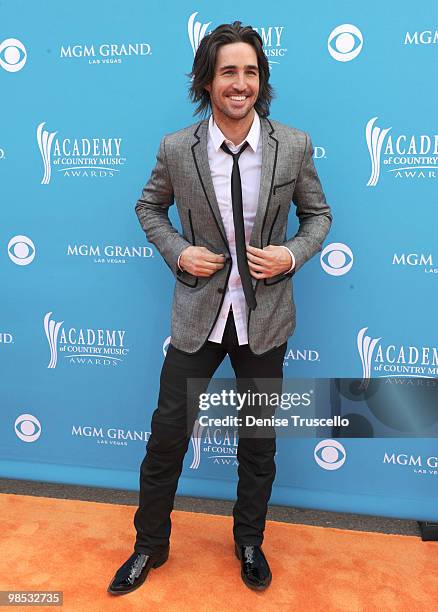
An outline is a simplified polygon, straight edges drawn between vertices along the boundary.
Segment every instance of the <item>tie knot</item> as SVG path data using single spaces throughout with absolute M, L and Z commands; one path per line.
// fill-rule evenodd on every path
M 235 160 L 237 161 L 242 153 L 249 145 L 249 144 L 246 140 L 241 147 L 238 152 L 234 153 L 233 153 L 225 143 L 225 142 L 222 143 L 221 148 L 222 150 L 233 157 L 233 161 Z

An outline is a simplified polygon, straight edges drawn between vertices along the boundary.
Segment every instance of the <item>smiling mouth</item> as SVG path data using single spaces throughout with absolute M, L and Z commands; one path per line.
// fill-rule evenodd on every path
M 231 100 L 236 101 L 244 101 L 246 100 L 248 96 L 240 96 L 234 95 L 232 96 L 228 96 Z

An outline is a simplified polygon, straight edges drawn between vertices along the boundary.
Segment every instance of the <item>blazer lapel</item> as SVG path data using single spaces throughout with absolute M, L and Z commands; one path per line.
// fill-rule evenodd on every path
M 208 121 L 204 120 L 198 125 L 194 133 L 195 141 L 191 148 L 194 162 L 198 176 L 200 181 L 207 201 L 216 221 L 216 225 L 228 250 L 228 242 L 226 238 L 226 234 L 216 197 L 211 174 L 208 158 L 207 143 L 208 125 Z
M 257 211 L 249 242 L 251 246 L 263 248 L 262 239 L 262 234 L 273 187 L 278 151 L 278 140 L 274 137 L 275 129 L 267 118 L 261 118 L 262 158 L 262 164 Z M 194 133 L 195 141 L 191 147 L 195 167 L 208 204 L 215 219 L 218 230 L 228 250 L 228 243 L 225 230 L 216 197 L 209 164 L 207 146 L 208 121 L 204 120 L 198 125 Z
M 261 118 L 262 156 L 262 164 L 257 212 L 251 234 L 249 244 L 259 248 L 263 248 L 262 239 L 262 235 L 268 206 L 270 201 L 277 162 L 278 148 L 278 141 L 273 135 L 275 131 L 269 120 L 265 118 Z

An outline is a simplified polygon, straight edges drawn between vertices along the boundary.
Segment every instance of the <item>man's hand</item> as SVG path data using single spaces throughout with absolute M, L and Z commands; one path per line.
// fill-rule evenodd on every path
M 290 254 L 287 249 L 281 246 L 268 245 L 263 250 L 249 245 L 247 247 L 247 256 L 250 273 L 254 278 L 259 279 L 269 278 L 288 271 L 292 265 L 292 259 Z
M 218 255 L 212 252 L 205 247 L 190 246 L 182 251 L 179 262 L 182 269 L 195 276 L 204 277 L 208 277 L 212 275 L 217 271 L 223 268 L 225 260 L 224 254 L 220 254 Z

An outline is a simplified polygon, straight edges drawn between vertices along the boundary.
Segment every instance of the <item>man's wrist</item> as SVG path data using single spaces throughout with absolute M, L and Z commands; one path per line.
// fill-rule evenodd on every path
M 291 250 L 287 247 L 283 245 L 280 245 L 288 251 L 291 257 L 291 266 L 288 270 L 283 273 L 286 274 L 287 274 L 291 272 L 295 267 L 295 258 Z

